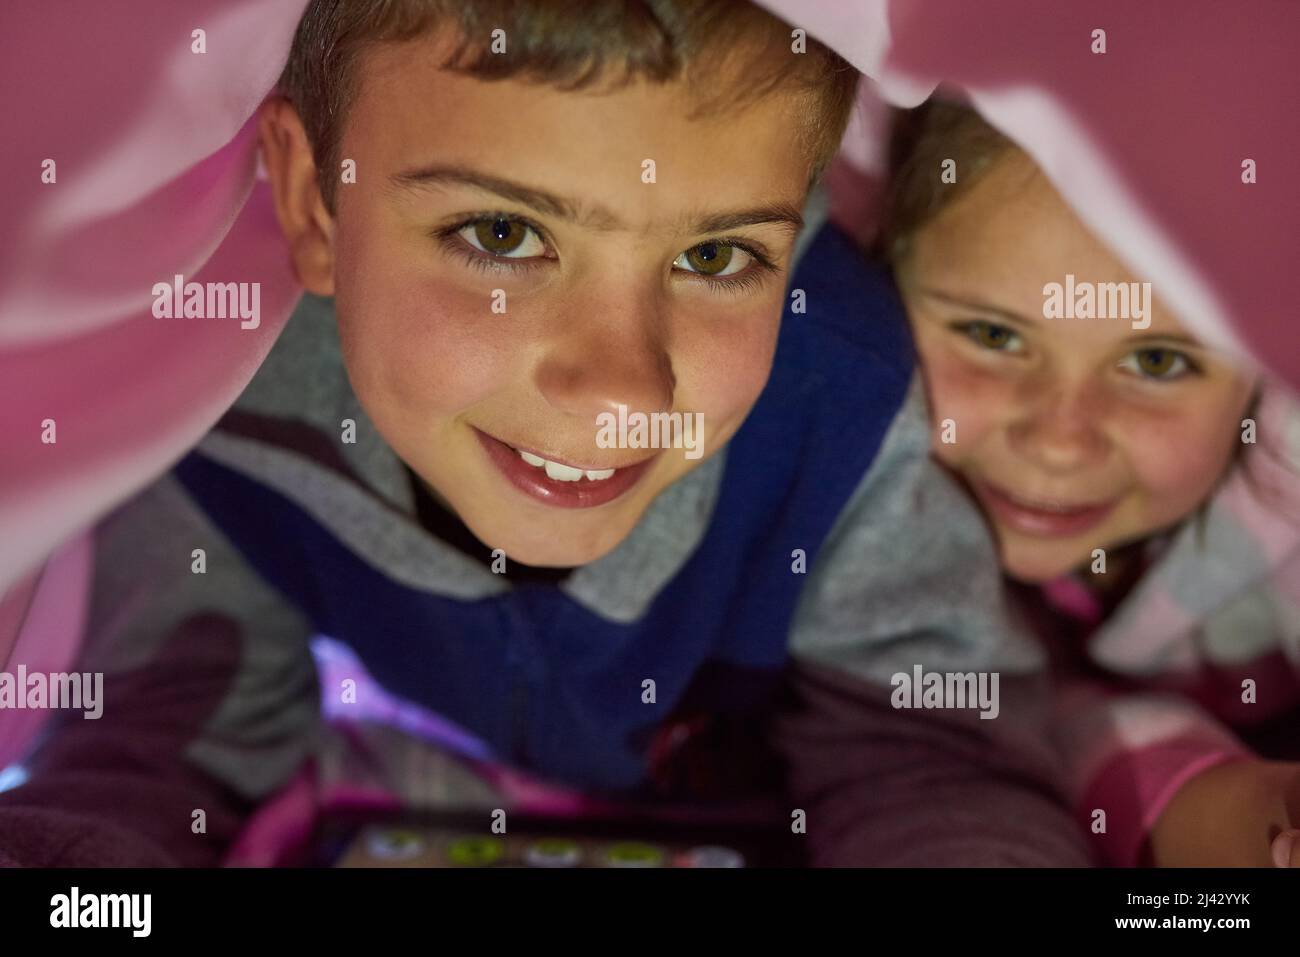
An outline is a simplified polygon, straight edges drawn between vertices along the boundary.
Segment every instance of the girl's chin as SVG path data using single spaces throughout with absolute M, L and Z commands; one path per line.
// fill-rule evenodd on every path
M 1073 554 L 1065 555 L 1035 554 L 1021 549 L 1001 547 L 999 553 L 1001 568 L 1004 575 L 1018 582 L 1029 585 L 1040 585 L 1057 579 L 1081 568 L 1086 568 L 1091 558 L 1090 554 L 1077 555 Z

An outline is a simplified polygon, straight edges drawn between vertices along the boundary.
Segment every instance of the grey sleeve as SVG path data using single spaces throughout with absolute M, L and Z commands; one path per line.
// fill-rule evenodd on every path
M 919 376 L 912 383 L 875 460 L 833 528 L 809 573 L 792 626 L 791 651 L 800 659 L 846 671 L 860 678 L 881 682 L 918 664 L 935 671 L 1000 668 L 1024 674 L 1040 667 L 1041 653 L 1031 638 L 1008 619 L 995 547 L 979 514 L 962 490 L 929 456 L 929 424 Z
M 41 866 L 215 864 L 255 805 L 287 782 L 315 749 L 320 726 L 318 693 L 306 619 L 268 587 L 194 504 L 170 474 L 108 516 L 96 529 L 95 577 L 85 643 L 75 670 L 103 673 L 102 717 L 88 721 L 79 713 L 58 716 L 24 763 L 29 781 L 0 796 L 0 861 Z M 205 571 L 196 574 L 194 550 L 202 548 Z
M 972 866 L 1007 865 L 1084 866 L 1091 860 L 1064 797 L 1060 762 L 1049 736 L 1049 692 L 1039 647 L 1007 612 L 995 550 L 984 525 L 961 489 L 929 458 L 925 399 L 917 380 L 872 465 L 811 568 L 793 626 L 791 679 L 798 707 L 777 720 L 775 739 L 788 764 L 790 796 L 806 813 L 810 856 L 817 865 Z M 991 691 L 992 708 L 942 697 L 943 707 L 924 707 L 910 690 L 917 676 L 982 673 Z
M 774 724 L 773 741 L 786 760 L 788 798 L 804 815 L 807 856 L 813 867 L 1087 867 L 1096 863 L 1079 824 L 1072 818 L 1057 781 L 1057 765 L 1039 732 L 1007 725 L 1008 714 L 1030 715 L 1041 704 L 1041 677 L 1017 676 L 1001 684 L 1002 713 L 997 720 L 985 721 L 972 711 L 903 711 L 892 706 L 891 689 L 860 680 L 846 672 L 798 662 L 790 671 L 794 705 L 783 712 Z

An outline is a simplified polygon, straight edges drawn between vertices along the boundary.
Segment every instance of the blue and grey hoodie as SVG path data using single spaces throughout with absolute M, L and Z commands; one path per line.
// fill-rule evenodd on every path
M 832 224 L 804 236 L 792 287 L 803 290 L 804 312 L 786 309 L 770 379 L 749 417 L 729 443 L 661 494 L 615 550 L 553 582 L 495 575 L 487 547 L 477 556 L 432 533 L 419 519 L 418 488 L 349 388 L 330 301 L 307 296 L 236 407 L 170 473 L 104 520 L 97 530 L 97 575 L 84 668 L 107 673 L 105 720 L 57 725 L 28 763 L 29 783 L 0 796 L 0 852 L 17 862 L 214 862 L 252 811 L 310 762 L 325 776 L 361 775 L 414 806 L 445 804 L 455 793 L 429 751 L 498 763 L 551 784 L 613 799 L 693 802 L 760 785 L 744 755 L 752 738 L 778 758 L 783 808 L 805 811 L 814 863 L 899 864 L 1082 863 L 1087 859 L 1058 796 L 1033 692 L 1038 653 L 1003 616 L 997 563 L 985 529 L 960 492 L 929 458 L 926 416 L 904 317 L 891 285 Z M 1003 680 L 996 720 L 958 709 L 928 711 L 898 691 L 899 674 L 997 672 Z M 338 702 L 340 673 L 379 695 L 385 706 L 359 709 L 350 735 L 367 734 L 368 760 L 340 760 L 340 731 L 322 718 L 321 700 Z M 714 739 L 707 774 L 682 769 L 690 736 Z M 103 773 L 98 792 L 69 801 L 65 784 Z M 209 809 L 206 834 L 191 829 L 193 808 Z M 316 674 L 323 647 L 332 665 L 324 687 Z M 344 419 L 356 422 L 355 443 L 339 441 Z M 204 549 L 206 571 L 193 573 L 193 549 Z

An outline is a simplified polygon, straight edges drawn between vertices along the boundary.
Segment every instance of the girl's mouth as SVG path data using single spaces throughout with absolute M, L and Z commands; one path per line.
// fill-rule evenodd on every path
M 1043 538 L 1071 537 L 1079 535 L 1097 526 L 1111 514 L 1118 503 L 1118 499 L 1103 503 L 1079 504 L 1021 498 L 999 488 L 981 481 L 973 483 L 978 497 L 1000 523 L 1023 534 Z
M 555 460 L 532 451 L 510 445 L 474 427 L 474 433 L 494 464 L 507 480 L 523 493 L 544 504 L 566 508 L 589 508 L 605 504 L 622 496 L 636 484 L 654 460 L 655 456 L 624 466 L 597 468 Z

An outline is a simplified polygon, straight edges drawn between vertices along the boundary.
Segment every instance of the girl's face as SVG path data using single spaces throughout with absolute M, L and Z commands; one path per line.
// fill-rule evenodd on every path
M 912 323 L 930 399 L 935 456 L 964 479 L 984 509 L 996 533 L 1004 572 L 1024 582 L 1044 582 L 1090 562 L 1095 548 L 1112 549 L 1174 525 L 1196 509 L 1231 462 L 1254 386 L 1251 378 L 1199 344 L 1169 312 L 1154 289 L 1147 306 L 1150 327 L 1138 330 L 1128 318 L 1044 318 L 1045 284 L 1126 283 L 1140 281 L 1088 232 L 1029 159 L 1017 150 L 1007 150 L 976 185 L 918 230 L 899 270 L 900 285 Z

